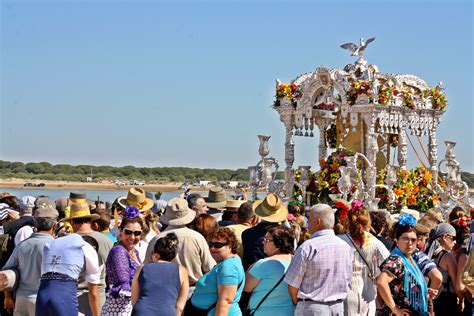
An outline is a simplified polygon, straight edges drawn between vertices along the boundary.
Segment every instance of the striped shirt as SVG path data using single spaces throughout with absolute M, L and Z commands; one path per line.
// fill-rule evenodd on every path
M 430 273 L 433 269 L 437 268 L 436 264 L 424 253 L 418 249 L 412 255 L 413 260 L 416 262 L 421 271 L 425 277 L 428 277 L 429 271 Z
M 284 281 L 288 284 L 299 289 L 298 294 L 298 298 L 307 299 L 320 302 L 330 302 L 346 298 L 352 278 L 353 258 L 353 252 L 350 246 L 345 242 L 335 235 L 333 229 L 325 229 L 315 233 L 310 240 L 305 241 L 297 250 L 293 259 L 287 271 Z

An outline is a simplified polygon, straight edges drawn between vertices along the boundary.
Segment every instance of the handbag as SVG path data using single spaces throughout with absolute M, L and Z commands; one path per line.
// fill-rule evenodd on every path
M 184 308 L 183 312 L 183 316 L 207 316 L 210 311 L 216 307 L 217 303 L 217 301 L 209 307 L 205 309 L 198 308 L 193 305 L 191 301 L 194 294 L 193 292 L 193 294 L 187 301 Z M 237 290 L 238 292 L 238 290 L 242 284 L 243 281 L 239 283 Z
M 255 312 L 256 312 L 261 305 L 273 291 L 283 280 L 286 274 L 283 274 L 281 278 L 279 280 L 272 288 L 269 292 L 266 293 L 266 294 L 260 301 L 255 308 L 251 313 L 249 309 L 246 309 L 245 314 L 244 316 L 253 316 Z
M 201 309 L 194 306 L 191 302 L 192 296 L 191 297 L 191 298 L 187 300 L 183 312 L 183 316 L 207 316 L 210 311 L 217 305 L 217 302 L 216 302 L 206 309 Z
M 346 234 L 347 236 L 350 241 L 362 259 L 366 265 L 368 269 L 368 274 L 369 278 L 373 281 L 375 281 L 375 274 L 364 255 L 361 251 L 359 247 L 355 244 L 351 236 L 347 233 Z

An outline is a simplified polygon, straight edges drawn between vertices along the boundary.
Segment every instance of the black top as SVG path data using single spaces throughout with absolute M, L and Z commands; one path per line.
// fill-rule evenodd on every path
M 275 223 L 261 222 L 253 227 L 246 229 L 242 234 L 243 256 L 243 265 L 245 272 L 254 263 L 259 260 L 266 257 L 263 251 L 263 241 L 266 231 L 271 227 L 275 226 Z

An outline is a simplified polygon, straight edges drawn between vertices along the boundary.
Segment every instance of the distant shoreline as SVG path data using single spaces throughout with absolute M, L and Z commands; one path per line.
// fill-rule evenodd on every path
M 62 181 L 32 180 L 12 179 L 0 179 L 0 188 L 5 189 L 12 188 L 10 189 L 27 190 L 69 190 L 67 189 L 76 190 L 89 190 L 93 191 L 97 190 L 114 191 L 126 191 L 135 186 L 129 185 L 120 186 L 112 183 L 90 183 L 84 182 Z M 181 183 L 166 183 L 162 184 L 148 184 L 140 186 L 146 191 L 157 192 L 159 191 L 164 192 L 179 192 L 184 191 L 178 187 L 180 187 Z M 36 187 L 24 186 L 26 182 L 39 183 L 43 183 L 46 185 L 42 187 Z M 190 187 L 194 191 L 200 191 L 207 190 L 207 188 L 195 187 Z

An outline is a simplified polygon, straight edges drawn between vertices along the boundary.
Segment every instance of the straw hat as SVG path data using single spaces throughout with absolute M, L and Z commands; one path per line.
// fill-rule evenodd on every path
M 208 197 L 204 198 L 208 207 L 214 209 L 224 209 L 226 206 L 227 201 L 226 197 L 226 193 L 224 189 L 220 186 L 210 187 Z
M 99 219 L 100 216 L 97 214 L 91 214 L 90 211 L 89 205 L 86 203 L 71 203 L 70 206 L 70 213 L 69 217 L 62 219 L 62 221 L 68 221 L 72 219 L 87 218 L 91 218 L 89 219 L 93 220 Z
M 124 208 L 126 208 L 129 206 L 133 206 L 137 208 L 141 211 L 145 211 L 152 208 L 154 203 L 152 199 L 146 198 L 146 194 L 144 189 L 139 188 L 130 188 L 127 196 L 119 197 L 117 200 L 118 204 Z
M 237 209 L 244 203 L 248 201 L 244 200 L 227 200 L 226 205 L 226 210 L 230 211 L 229 210 L 229 209 L 233 211 L 237 211 Z
M 252 206 L 256 215 L 263 219 L 264 221 L 271 222 L 281 222 L 286 220 L 288 215 L 288 209 L 283 205 L 282 201 L 279 196 L 273 193 L 271 193 L 266 196 L 264 200 L 259 200 L 254 202 Z
M 167 225 L 186 225 L 192 222 L 196 216 L 196 212 L 190 209 L 186 200 L 179 198 L 172 198 L 168 203 L 165 209 L 165 213 L 159 218 L 161 222 Z

